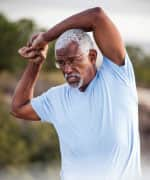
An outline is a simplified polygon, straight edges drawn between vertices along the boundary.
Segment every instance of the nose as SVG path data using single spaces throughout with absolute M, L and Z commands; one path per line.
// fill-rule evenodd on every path
M 73 71 L 71 66 L 67 64 L 65 64 L 64 68 L 64 72 L 65 74 L 69 74 L 73 72 L 71 71 Z

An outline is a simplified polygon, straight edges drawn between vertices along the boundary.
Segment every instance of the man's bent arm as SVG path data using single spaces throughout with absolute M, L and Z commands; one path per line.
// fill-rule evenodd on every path
M 116 27 L 104 12 L 101 8 L 97 7 L 95 8 L 89 9 L 80 13 L 74 15 L 66 19 L 60 23 L 55 26 L 45 33 L 43 33 L 43 40 L 47 41 L 47 42 L 51 41 L 55 39 L 61 34 L 65 31 L 72 28 L 78 28 L 82 29 L 86 31 L 92 31 L 96 42 L 102 53 L 109 58 L 115 63 L 119 65 L 121 65 L 124 63 L 125 53 L 124 43 L 123 42 L 119 32 Z M 33 47 L 34 45 L 34 40 L 33 42 Z M 35 41 L 36 43 L 36 38 Z
M 36 113 L 34 111 L 30 103 L 30 101 L 33 97 L 34 90 L 36 82 L 38 78 L 40 70 L 42 66 L 42 63 L 37 64 L 32 62 L 29 62 L 16 88 L 12 101 L 12 109 L 11 114 L 19 118 L 30 120 L 40 120 L 40 119 Z

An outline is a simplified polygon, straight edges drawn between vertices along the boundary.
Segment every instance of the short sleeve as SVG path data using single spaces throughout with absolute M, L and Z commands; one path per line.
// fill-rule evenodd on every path
M 52 89 L 51 91 L 51 89 L 46 92 L 45 92 L 41 95 L 36 97 L 31 100 L 31 104 L 34 110 L 40 118 L 42 122 L 45 122 L 54 123 L 55 119 L 55 110 L 54 106 L 55 102 L 54 103 L 55 99 Z
M 105 56 L 103 56 L 103 63 L 102 65 L 103 67 L 108 69 L 116 79 L 125 83 L 128 85 L 135 85 L 135 78 L 133 66 L 131 61 L 127 53 L 126 53 L 125 57 L 125 61 L 124 65 L 120 66 L 116 64 L 111 60 Z

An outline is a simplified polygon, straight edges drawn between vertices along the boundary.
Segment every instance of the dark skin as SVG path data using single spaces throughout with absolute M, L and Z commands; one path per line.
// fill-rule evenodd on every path
M 29 46 L 40 51 L 41 48 L 43 48 L 50 42 L 58 37 L 65 31 L 72 28 L 78 28 L 82 29 L 86 31 L 92 31 L 95 40 L 97 44 L 103 55 L 107 56 L 110 59 L 119 66 L 123 65 L 125 56 L 125 50 L 123 42 L 119 32 L 116 27 L 102 9 L 97 7 L 95 8 L 89 9 L 80 13 L 74 15 L 61 22 L 52 28 L 48 31 L 44 33 L 40 33 L 33 38 L 31 42 L 29 42 Z M 35 56 L 30 56 L 27 51 L 28 56 L 25 56 L 20 53 L 24 58 L 30 59 L 29 63 L 25 70 L 25 71 L 20 80 L 14 94 L 12 102 L 12 114 L 17 117 L 28 120 L 32 120 L 36 121 L 40 119 L 36 113 L 31 106 L 30 101 L 33 97 L 34 90 L 39 74 L 41 68 L 44 61 L 39 59 L 39 61 L 34 62 L 34 58 L 38 58 Z M 96 50 L 90 50 L 87 60 L 87 56 L 83 56 L 85 64 L 79 67 L 72 69 L 67 65 L 63 71 L 63 72 L 69 73 L 77 71 L 84 79 L 84 86 L 79 90 L 84 91 L 88 85 L 94 77 L 96 72 L 95 68 L 96 54 Z M 68 59 L 69 54 L 62 53 L 63 50 L 60 50 L 64 57 Z M 60 56 L 60 51 L 56 53 Z M 77 55 L 77 50 L 75 54 L 72 55 Z M 34 52 L 33 48 L 31 52 Z
M 95 49 L 91 49 L 87 54 L 83 52 L 81 50 L 76 42 L 71 42 L 66 48 L 57 50 L 56 53 L 57 62 L 58 61 L 71 61 L 75 59 L 75 60 L 79 61 L 79 64 L 73 67 L 67 64 L 64 68 L 61 68 L 62 73 L 65 75 L 65 74 L 69 75 L 75 73 L 81 74 L 80 75 L 83 80 L 83 84 L 79 89 L 80 91 L 84 91 L 90 82 L 94 77 L 96 73 L 96 61 L 97 53 Z M 68 79 L 68 83 L 71 85 L 72 82 L 77 82 L 80 80 L 77 78 L 75 78 L 71 80 L 71 79 L 72 78 Z
M 30 103 L 30 99 L 34 98 L 33 97 L 35 85 L 39 75 L 39 73 L 46 58 L 47 54 L 48 47 L 46 44 L 43 48 L 38 50 L 38 51 L 33 49 L 32 47 L 24 47 L 20 49 L 18 51 L 21 56 L 29 60 L 29 62 L 15 90 L 12 101 L 12 109 L 11 114 L 16 117 L 28 120 L 38 121 L 40 119 L 36 113 L 34 111 Z

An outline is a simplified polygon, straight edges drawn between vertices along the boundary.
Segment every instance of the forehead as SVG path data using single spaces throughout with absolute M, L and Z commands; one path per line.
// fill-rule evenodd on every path
M 59 49 L 56 50 L 56 57 L 59 57 L 57 58 L 62 57 L 72 57 L 82 53 L 80 48 L 77 42 L 73 41 L 66 46 L 66 47 Z

